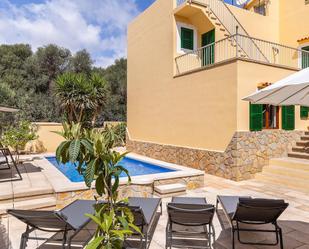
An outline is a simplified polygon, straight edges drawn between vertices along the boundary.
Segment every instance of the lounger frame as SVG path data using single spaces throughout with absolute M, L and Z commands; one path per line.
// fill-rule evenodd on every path
M 139 234 L 135 233 L 129 237 L 125 240 L 125 245 L 130 245 L 130 242 L 137 240 L 139 241 L 139 247 L 137 248 L 144 249 L 148 249 L 152 240 L 154 232 L 160 216 L 162 215 L 162 203 L 161 199 L 157 198 L 159 200 L 158 205 L 155 209 L 155 212 L 152 219 L 149 224 L 147 222 L 142 208 L 138 206 L 129 206 L 129 207 L 135 218 L 135 222 L 134 220 L 135 225 L 139 227 L 143 234 Z M 135 199 L 140 199 L 142 200 L 144 198 L 137 198 Z M 158 213 L 158 209 L 160 210 Z
M 216 206 L 216 211 L 218 216 L 218 206 L 220 202 L 223 209 L 222 209 L 229 222 L 231 226 L 232 248 L 235 249 L 235 232 L 237 232 L 237 237 L 238 241 L 242 244 L 253 245 L 259 245 L 274 246 L 280 244 L 280 249 L 283 249 L 283 241 L 282 230 L 280 226 L 278 225 L 277 220 L 280 215 L 284 212 L 288 205 L 287 203 L 283 203 L 282 206 L 274 207 L 254 207 L 240 203 L 237 204 L 236 211 L 232 217 L 228 214 L 226 210 L 222 204 L 219 197 L 217 197 Z M 273 211 L 277 210 L 277 211 L 272 220 L 262 221 L 257 221 L 251 222 L 246 220 L 242 220 L 238 218 L 238 214 L 237 212 L 240 208 L 244 208 L 248 210 L 253 209 L 258 209 L 262 213 L 269 210 Z M 250 242 L 241 240 L 240 231 L 250 232 L 271 233 L 275 233 L 276 239 L 275 243 Z M 240 223 L 260 226 L 258 225 L 272 224 L 274 227 L 274 229 L 262 229 L 244 228 L 240 228 Z
M 20 249 L 26 249 L 28 240 L 47 240 L 51 238 L 43 237 L 35 237 L 29 236 L 33 231 L 38 230 L 46 232 L 63 233 L 62 239 L 53 239 L 53 241 L 61 241 L 63 249 L 67 248 L 71 249 L 71 243 L 73 239 L 92 219 L 88 219 L 82 224 L 78 228 L 74 228 L 67 220 L 66 216 L 62 214 L 62 210 L 76 204 L 76 201 L 70 204 L 63 209 L 59 211 L 49 211 L 27 210 L 21 210 L 11 209 L 7 210 L 7 213 L 17 218 L 23 222 L 27 225 L 26 230 L 21 236 Z M 90 240 L 83 242 L 85 244 Z M 72 231 L 71 235 L 67 234 Z
M 168 203 L 167 207 L 168 213 L 168 222 L 166 228 L 166 244 L 165 248 L 172 248 L 173 244 L 173 236 L 176 238 L 183 237 L 192 238 L 192 246 L 176 244 L 178 248 L 211 248 L 212 244 L 212 238 L 215 239 L 215 230 L 212 222 L 214 215 L 215 211 L 215 207 L 206 203 L 206 200 L 204 204 L 189 204 L 173 203 Z M 181 231 L 173 230 L 173 224 L 175 224 L 186 227 L 203 227 L 203 232 L 186 231 L 182 230 Z M 193 243 L 196 239 L 201 242 L 205 242 L 205 246 L 197 245 Z M 205 220 L 197 220 L 197 216 L 203 217 L 204 215 Z M 173 214 L 176 214 L 177 218 L 173 217 Z M 192 220 L 189 220 L 191 216 Z
M 1 165 L 5 164 L 8 166 L 4 168 L 0 168 L 0 170 L 3 170 L 12 169 L 10 165 L 9 159 L 15 168 L 17 173 L 19 177 L 18 179 L 0 180 L 0 182 L 7 182 L 12 181 L 21 180 L 23 179 L 21 174 L 15 161 L 9 149 L 1 146 L 1 143 L 0 146 L 0 151 L 1 155 L 5 158 L 5 162 L 0 163 L 3 164 Z

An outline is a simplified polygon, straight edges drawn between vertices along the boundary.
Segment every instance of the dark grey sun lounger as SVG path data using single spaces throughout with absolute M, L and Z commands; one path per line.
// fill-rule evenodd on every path
M 161 214 L 162 214 L 162 205 L 161 198 L 151 198 L 133 197 L 129 197 L 129 206 L 131 210 L 134 215 L 134 221 L 135 225 L 139 227 L 143 234 L 143 237 L 139 234 L 134 234 L 126 239 L 124 245 L 125 248 L 145 248 L 145 249 L 149 248 L 156 227 Z
M 0 142 L 0 170 L 12 169 L 11 168 L 11 164 L 13 165 L 16 170 L 17 174 L 18 174 L 19 178 L 13 180 L 22 180 L 22 176 L 12 155 L 9 149 L 2 146 Z M 1 180 L 0 182 L 2 182 L 11 181 L 12 179 L 8 180 Z M 1 167 L 2 165 L 6 165 L 6 167 Z
M 230 196 L 218 196 L 216 209 L 218 212 L 218 204 L 220 203 L 225 214 L 232 228 L 232 248 L 235 249 L 235 244 L 234 233 L 237 232 L 237 236 L 240 243 L 244 244 L 259 245 L 278 245 L 280 242 L 280 248 L 283 249 L 282 229 L 278 226 L 277 221 L 279 217 L 289 205 L 284 200 L 266 199 L 246 197 Z M 275 233 L 276 239 L 274 243 L 261 243 L 254 242 L 242 241 L 240 237 L 240 231 L 252 232 Z M 261 225 L 270 224 L 274 225 L 274 229 L 266 229 L 256 228 L 258 229 L 250 228 L 240 228 L 241 223 L 246 224 L 257 226 Z
M 212 223 L 215 211 L 215 206 L 207 203 L 205 198 L 176 197 L 173 197 L 171 202 L 167 204 L 168 217 L 168 221 L 166 229 L 166 248 L 178 247 L 179 248 L 183 247 L 186 248 L 211 248 L 212 244 L 212 238 L 214 242 L 215 237 L 215 233 L 214 228 Z
M 25 249 L 27 245 L 27 241 L 30 239 L 39 240 L 48 240 L 52 239 L 54 241 L 62 241 L 62 248 L 65 248 L 66 244 L 69 249 L 71 246 L 71 242 L 76 235 L 90 222 L 89 218 L 84 215 L 87 213 L 93 213 L 93 204 L 95 204 L 95 201 L 78 200 L 73 202 L 64 208 L 59 211 L 48 211 L 26 210 L 20 210 L 10 209 L 6 212 L 15 217 L 23 222 L 27 225 L 26 230 L 21 236 L 20 249 Z M 54 232 L 57 234 L 51 238 L 30 237 L 30 235 L 34 230 L 39 230 L 49 232 Z M 90 235 L 88 239 L 92 238 L 90 233 Z M 84 241 L 85 245 L 88 241 Z M 58 236 L 61 234 L 63 236 Z
M 26 249 L 28 239 L 43 240 L 47 240 L 39 249 L 73 248 L 72 243 L 75 242 L 79 243 L 81 248 L 88 243 L 95 231 L 90 225 L 90 219 L 84 215 L 87 213 L 93 214 L 95 201 L 87 200 L 76 200 L 64 208 L 59 211 L 45 211 L 19 210 L 11 209 L 6 212 L 27 224 L 26 231 L 22 234 L 20 246 L 20 249 Z M 125 247 L 129 248 L 148 248 L 152 239 L 153 234 L 159 218 L 160 214 L 162 214 L 162 204 L 160 198 L 145 198 L 133 197 L 129 199 L 129 205 L 135 217 L 135 225 L 139 226 L 142 231 L 144 236 L 136 233 L 125 241 Z M 30 237 L 30 233 L 36 230 L 39 230 L 49 232 L 55 232 L 56 234 L 50 238 L 46 238 Z M 61 242 L 60 247 L 54 245 L 54 242 Z M 158 212 L 159 207 L 160 207 L 160 211 Z

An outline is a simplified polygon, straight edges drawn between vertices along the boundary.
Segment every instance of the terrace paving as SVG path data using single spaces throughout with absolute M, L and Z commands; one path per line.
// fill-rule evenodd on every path
M 290 204 L 288 208 L 279 219 L 279 224 L 283 228 L 285 249 L 309 249 L 309 197 L 306 191 L 295 190 L 288 187 L 281 187 L 270 181 L 269 182 L 256 179 L 249 180 L 241 182 L 235 182 L 205 174 L 205 187 L 189 191 L 188 190 L 186 196 L 202 197 L 206 197 L 208 202 L 215 204 L 217 195 L 250 195 L 255 197 L 276 198 L 283 198 Z M 25 229 L 24 224 L 10 216 L 3 216 L 0 221 L 0 249 L 15 249 L 19 248 L 20 236 Z M 227 221 L 220 211 L 219 216 L 215 215 L 214 223 L 216 234 L 216 249 L 226 249 L 231 248 L 230 230 Z M 163 198 L 163 214 L 156 229 L 150 249 L 158 249 L 165 248 L 165 228 L 167 220 L 166 208 L 166 204 L 172 198 Z M 254 249 L 279 248 L 279 246 L 274 247 L 256 246 L 237 244 L 236 249 Z M 263 241 L 269 238 L 269 236 L 258 234 L 252 236 L 252 233 L 249 239 L 257 241 Z M 32 249 L 37 248 L 41 242 L 33 241 L 29 241 L 27 249 Z M 243 234 L 243 239 L 249 238 L 247 234 Z

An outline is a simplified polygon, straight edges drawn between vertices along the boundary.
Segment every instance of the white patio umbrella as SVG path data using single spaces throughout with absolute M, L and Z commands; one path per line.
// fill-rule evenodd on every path
M 278 106 L 287 105 L 294 105 L 309 106 L 309 68 L 306 68 L 283 79 L 276 82 L 271 85 L 256 92 L 242 99 L 251 102 L 254 104 L 268 104 Z

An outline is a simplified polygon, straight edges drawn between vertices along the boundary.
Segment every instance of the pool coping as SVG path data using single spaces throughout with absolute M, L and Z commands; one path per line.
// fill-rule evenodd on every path
M 147 185 L 151 184 L 156 181 L 169 179 L 189 177 L 204 175 L 204 171 L 199 170 L 175 164 L 170 163 L 155 159 L 133 153 L 128 153 L 126 157 L 148 163 L 163 167 L 170 169 L 176 170 L 177 171 L 161 173 L 136 176 L 131 176 L 131 184 L 140 185 Z M 44 174 L 52 186 L 55 192 L 58 193 L 72 191 L 85 190 L 89 189 L 84 182 L 72 182 L 60 171 L 51 163 L 44 157 L 55 156 L 55 153 L 46 153 L 38 155 L 40 158 L 33 159 L 33 164 L 38 167 L 42 168 Z M 126 185 L 128 178 L 126 177 L 120 177 L 120 185 Z M 94 188 L 94 182 L 91 187 Z

